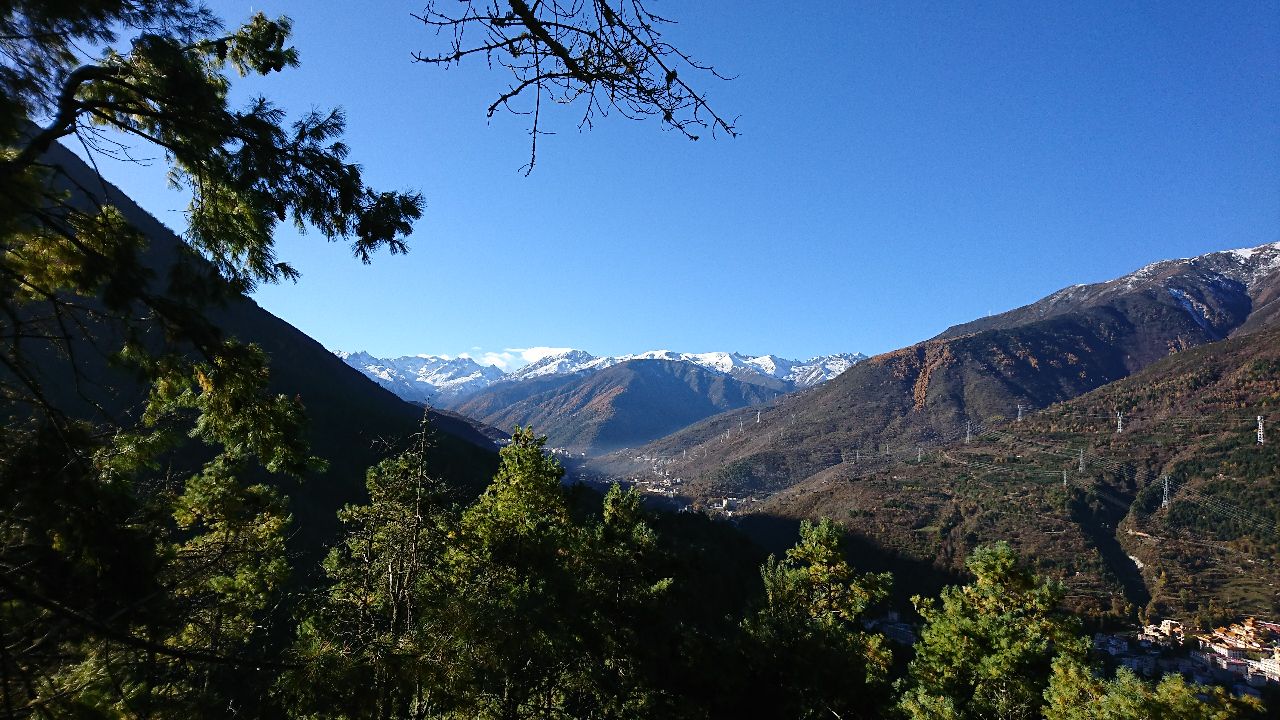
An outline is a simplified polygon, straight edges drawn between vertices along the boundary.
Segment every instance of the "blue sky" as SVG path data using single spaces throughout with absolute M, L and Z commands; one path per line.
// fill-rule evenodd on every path
M 363 267 L 342 246 L 282 229 L 279 252 L 304 272 L 300 282 L 261 289 L 257 301 L 330 347 L 380 354 L 491 352 L 537 346 L 578 347 L 601 355 L 664 348 L 695 352 L 725 350 L 803 358 L 838 351 L 882 352 L 924 339 L 955 323 L 1025 304 L 1068 284 L 1107 279 L 1160 259 L 1280 240 L 1280 3 L 973 3 L 776 3 L 651 0 L 653 9 L 681 20 L 669 37 L 736 79 L 700 81 L 719 113 L 738 118 L 741 138 L 690 142 L 656 124 L 611 117 L 579 133 L 576 107 L 550 115 L 532 176 L 518 172 L 528 153 L 526 117 L 484 115 L 507 79 L 476 61 L 448 71 L 411 63 L 410 52 L 440 47 L 436 38 L 410 17 L 422 3 L 222 1 L 211 4 L 231 24 L 258 10 L 293 17 L 302 67 L 261 81 L 241 81 L 237 93 L 263 93 L 294 110 L 340 105 L 348 112 L 348 141 L 374 187 L 420 190 L 428 203 L 407 257 L 382 256 Z M 181 228 L 184 198 L 164 188 L 161 169 L 106 165 L 109 177 L 172 227 Z

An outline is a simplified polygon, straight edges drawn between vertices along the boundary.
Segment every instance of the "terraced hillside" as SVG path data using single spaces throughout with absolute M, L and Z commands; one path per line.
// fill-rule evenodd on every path
M 1280 329 L 1271 329 L 1179 352 L 1130 377 L 1017 420 L 1015 408 L 925 441 L 910 437 L 841 450 L 826 467 L 797 483 L 760 484 L 758 471 L 729 465 L 693 478 L 678 457 L 648 457 L 656 466 L 646 477 L 668 482 L 678 478 L 681 495 L 697 507 L 716 508 L 728 501 L 739 513 L 790 520 L 831 516 L 887 554 L 931 564 L 939 571 L 956 571 L 971 547 L 998 539 L 1009 539 L 1046 572 L 1064 580 L 1076 609 L 1092 614 L 1120 614 L 1138 610 L 1208 619 L 1233 612 L 1273 614 L 1280 610 L 1280 453 L 1276 439 L 1257 444 L 1256 416 L 1277 418 L 1280 407 Z M 1165 476 L 1169 478 L 1169 504 L 1163 505 Z M 1117 410 L 1122 414 L 1123 431 L 1117 432 Z

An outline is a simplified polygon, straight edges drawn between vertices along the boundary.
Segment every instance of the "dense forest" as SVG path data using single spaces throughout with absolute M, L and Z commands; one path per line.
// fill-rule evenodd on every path
M 349 245 L 355 259 L 402 252 L 423 202 L 416 194 L 371 189 L 348 157 L 342 112 L 313 110 L 294 120 L 265 98 L 231 109 L 229 73 L 271 75 L 298 64 L 287 19 L 258 16 L 230 30 L 198 3 L 179 0 L 15 1 L 0 10 L 0 494 L 0 711 L 6 718 L 603 718 L 607 717 L 1228 718 L 1260 714 L 1260 706 L 1169 677 L 1156 683 L 1094 667 L 1080 622 L 1063 608 L 1063 586 L 1033 573 L 1005 543 L 988 544 L 969 553 L 965 580 L 913 605 L 922 625 L 914 648 L 896 645 L 875 629 L 895 578 L 851 565 L 843 531 L 831 521 L 802 524 L 793 548 L 766 558 L 734 530 L 696 514 L 661 514 L 643 508 L 637 494 L 615 487 L 603 494 L 563 482 L 564 471 L 530 429 L 517 429 L 482 493 L 436 458 L 445 442 L 426 422 L 362 477 L 312 452 L 305 398 L 272 389 L 272 356 L 221 328 L 217 314 L 257 285 L 291 279 L 297 271 L 276 255 L 272 231 L 288 221 Z M 512 71 L 540 90 L 593 94 L 690 134 L 702 126 L 734 132 L 663 60 L 684 57 L 662 42 L 642 3 L 588 2 L 586 10 L 512 0 L 454 20 L 487 24 L 490 43 L 473 52 L 506 53 Z M 166 250 L 49 157 L 56 143 L 74 139 L 91 155 L 124 140 L 157 148 L 191 198 L 182 248 Z M 365 488 L 333 518 L 316 524 L 306 493 L 327 467 L 336 482 Z M 565 28 L 586 18 L 597 25 L 566 40 Z

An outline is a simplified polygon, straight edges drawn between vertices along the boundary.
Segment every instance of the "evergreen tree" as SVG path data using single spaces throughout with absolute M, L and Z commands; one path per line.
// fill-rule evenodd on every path
M 95 0 L 75 4 L 19 0 L 0 9 L 0 340 L 0 445 L 7 450 L 0 474 L 7 501 L 0 512 L 0 707 L 6 715 L 217 716 L 248 710 L 261 701 L 280 588 L 288 573 L 283 548 L 288 516 L 278 492 L 240 479 L 253 464 L 289 476 L 317 467 L 304 446 L 301 402 L 268 392 L 267 360 L 261 351 L 223 336 L 205 315 L 207 309 L 258 284 L 297 276 L 274 252 L 272 232 L 284 219 L 316 228 L 329 239 L 346 239 L 362 261 L 382 246 L 398 253 L 421 205 L 417 195 L 376 192 L 363 184 L 358 167 L 345 161 L 342 113 L 313 111 L 288 124 L 284 112 L 261 98 L 238 110 L 228 106 L 229 71 L 267 75 L 297 64 L 297 53 L 287 44 L 290 21 L 259 16 L 228 32 L 201 4 L 184 0 Z M 76 138 L 92 156 L 120 141 L 156 148 L 169 164 L 173 182 L 190 190 L 186 248 L 175 255 L 147 246 L 146 239 L 92 182 L 80 182 L 50 154 L 57 139 Z M 119 413 L 84 392 L 108 364 L 132 371 L 146 388 L 143 412 Z M 181 449 L 191 437 L 207 449 Z
M 440 608 L 448 599 L 443 597 L 446 550 L 456 537 L 457 517 L 445 484 L 427 472 L 432 431 L 426 420 L 406 451 L 371 468 L 366 476 L 369 504 L 344 508 L 338 515 L 348 531 L 344 541 L 331 551 L 323 564 L 330 581 L 328 591 L 300 626 L 299 639 L 292 654 L 293 666 L 282 680 L 282 693 L 299 717 L 404 718 L 431 716 L 438 699 L 440 651 L 454 628 L 439 626 Z
M 577 533 L 561 483 L 563 468 L 542 449 L 546 440 L 518 427 L 502 452 L 499 470 L 487 491 L 462 514 L 455 551 L 450 554 L 452 633 L 447 672 L 460 716 L 509 719 L 563 715 L 575 701 L 583 638 L 577 623 L 582 614 L 576 569 Z
M 1054 660 L 1052 677 L 1045 695 L 1044 720 L 1146 720 L 1150 718 L 1165 720 L 1228 720 L 1250 716 L 1258 708 L 1254 702 L 1233 699 L 1221 688 L 1192 688 L 1178 675 L 1167 675 L 1153 685 L 1144 681 L 1125 668 L 1119 670 L 1114 679 L 1106 680 L 1097 676 L 1079 658 L 1063 655 Z
M 425 474 L 426 447 L 421 445 L 369 472 L 370 503 L 342 511 L 350 534 L 325 562 L 332 583 L 325 598 L 303 623 L 293 658 L 297 666 L 286 674 L 281 693 L 299 717 L 387 718 L 392 717 L 522 718 L 666 717 L 672 706 L 653 686 L 648 632 L 658 621 L 657 605 L 671 581 L 659 575 L 655 535 L 635 493 L 613 488 L 595 511 L 581 512 L 592 498 L 562 487 L 560 465 L 542 450 L 545 439 L 519 428 L 501 454 L 501 468 L 487 491 L 460 514 L 449 510 L 440 484 Z
M 577 694 L 575 716 L 609 718 L 669 718 L 680 714 L 680 700 L 661 684 L 665 648 L 674 645 L 683 628 L 673 627 L 667 605 L 674 581 L 667 559 L 658 547 L 658 538 L 638 492 L 613 485 L 605 494 L 599 518 L 589 517 L 584 523 L 574 562 L 583 613 L 579 618 L 566 617 L 565 622 L 578 623 L 586 639 L 578 666 L 583 675 L 575 680 Z
M 1019 564 L 1018 557 L 1006 542 L 976 549 L 966 563 L 975 578 L 968 585 L 943 589 L 940 604 L 933 600 L 913 598 L 924 624 L 901 696 L 900 707 L 906 716 L 917 720 L 964 720 L 981 718 L 1020 719 L 1039 718 L 1054 656 L 1081 657 L 1085 648 L 1072 620 L 1059 609 L 1063 591 L 1059 584 L 1040 578 Z
M 765 593 L 765 605 L 744 623 L 754 660 L 752 702 L 770 709 L 772 716 L 801 718 L 838 717 L 879 717 L 888 701 L 887 672 L 892 658 L 882 636 L 863 630 L 862 622 L 868 609 L 886 597 L 892 579 L 887 573 L 856 576 L 841 550 L 842 530 L 827 518 L 816 524 L 802 522 L 799 541 L 781 561 L 771 556 L 761 570 Z

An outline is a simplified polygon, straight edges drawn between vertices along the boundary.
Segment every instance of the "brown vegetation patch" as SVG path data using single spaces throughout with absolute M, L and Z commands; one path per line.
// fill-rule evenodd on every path
M 948 365 L 954 360 L 950 343 L 946 342 L 924 343 L 924 355 L 923 366 L 913 388 L 914 405 L 913 409 L 917 411 L 924 409 L 929 385 L 932 376 L 935 371 Z

